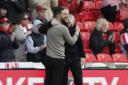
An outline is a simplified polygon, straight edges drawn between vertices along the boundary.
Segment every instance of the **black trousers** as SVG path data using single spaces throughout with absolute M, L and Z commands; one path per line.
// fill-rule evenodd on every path
M 113 23 L 115 20 L 117 12 L 116 8 L 118 8 L 116 6 L 112 6 L 108 5 L 108 6 L 101 8 L 101 11 L 105 18 L 109 21 Z
M 45 80 L 44 85 L 61 85 L 62 80 L 63 76 L 64 68 L 64 59 L 59 59 L 53 58 L 49 56 L 46 56 L 46 62 L 45 63 L 46 71 L 45 75 L 46 73 L 45 78 Z
M 75 85 L 82 85 L 82 80 L 83 82 L 82 77 L 82 73 L 81 62 L 80 58 L 75 58 L 73 59 L 66 59 L 65 62 L 64 73 L 62 83 L 61 85 L 68 85 L 68 73 L 69 69 L 70 69 L 73 75 L 74 79 L 74 81 Z

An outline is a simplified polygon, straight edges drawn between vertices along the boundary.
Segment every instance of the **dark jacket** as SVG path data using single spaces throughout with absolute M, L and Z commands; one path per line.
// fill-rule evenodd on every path
M 73 46 L 72 46 L 67 43 L 65 43 L 65 53 L 66 59 L 74 60 L 75 58 L 79 59 L 77 58 L 82 58 L 83 57 L 84 59 L 85 55 L 84 48 L 80 34 L 77 41 Z M 69 31 L 72 37 L 74 35 L 75 31 L 75 26 L 73 27 L 69 27 Z
M 109 48 L 110 52 L 113 52 L 109 54 L 115 53 L 114 52 L 115 48 L 115 45 L 112 45 L 108 40 L 104 40 L 102 36 L 102 32 L 98 31 L 95 29 L 92 33 L 90 37 L 90 42 L 89 46 L 91 50 L 92 50 L 95 55 L 99 53 L 103 53 L 103 49 L 105 46 L 109 46 Z M 108 31 L 106 34 L 108 35 L 108 36 L 112 34 L 112 33 Z
M 53 26 L 51 23 L 51 21 L 48 22 L 43 24 L 42 25 L 39 29 L 39 32 L 45 34 L 47 34 L 48 29 Z
M 18 45 L 15 41 L 15 40 L 12 42 L 9 35 L 5 32 L 1 31 L 0 32 L 0 62 L 8 62 L 15 61 L 15 58 L 14 49 L 17 49 L 18 47 Z
M 46 48 L 42 50 L 37 53 L 32 53 L 28 52 L 27 55 L 27 61 L 31 61 L 36 62 L 44 61 L 44 58 L 42 58 L 46 56 Z M 33 32 L 28 36 L 31 36 L 32 39 L 34 44 L 34 47 L 38 47 L 42 45 L 43 43 L 44 45 L 44 35 L 42 34 L 37 34 Z
M 18 20 L 19 15 L 23 12 L 25 11 L 25 4 L 24 0 L 18 0 L 14 2 L 13 2 L 10 0 L 0 0 L 0 5 L 5 7 L 7 10 L 7 16 L 12 23 L 16 23 Z

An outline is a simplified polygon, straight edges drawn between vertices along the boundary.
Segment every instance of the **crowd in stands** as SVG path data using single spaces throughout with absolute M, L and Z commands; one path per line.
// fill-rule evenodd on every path
M 1 0 L 0 3 L 0 62 L 15 62 L 13 61 L 22 62 L 30 61 L 35 62 L 39 62 L 43 61 L 42 57 L 40 56 L 45 56 L 46 54 L 46 50 L 47 46 L 46 41 L 47 41 L 47 37 L 46 35 L 39 32 L 39 28 L 40 28 L 42 24 L 44 24 L 48 22 L 54 17 L 52 11 L 53 8 L 59 6 L 67 7 L 69 9 L 70 13 L 74 15 L 76 20 L 75 24 L 78 24 L 82 41 L 84 47 L 84 51 L 86 56 L 86 60 L 84 61 L 91 62 L 95 62 L 95 61 L 99 62 L 100 60 L 99 58 L 105 59 L 105 57 L 102 58 L 101 55 L 104 54 L 104 56 L 109 55 L 111 59 L 110 62 L 119 61 L 121 61 L 119 57 L 123 57 L 125 56 L 124 62 L 128 61 L 128 7 L 128 1 L 126 0 Z M 51 26 L 57 23 L 51 22 L 46 28 Z M 103 61 L 105 60 L 101 60 L 101 62 Z

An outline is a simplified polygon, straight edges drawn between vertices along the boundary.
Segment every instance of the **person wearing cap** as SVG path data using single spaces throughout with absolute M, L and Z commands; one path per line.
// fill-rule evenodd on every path
M 68 28 L 64 25 L 61 23 L 65 20 L 64 19 L 68 17 L 69 11 L 67 8 L 60 7 L 56 7 L 53 9 L 54 17 L 53 21 L 58 22 L 56 25 L 54 25 L 51 27 L 49 29 L 44 26 L 43 26 L 39 29 L 43 29 L 46 30 L 44 29 L 48 30 L 44 33 L 46 33 L 47 39 L 46 57 L 45 62 L 46 72 L 45 81 L 44 85 L 62 85 L 62 80 L 64 71 L 65 55 L 65 44 L 64 46 L 65 42 L 66 42 L 71 45 L 74 45 L 76 42 L 78 38 L 80 30 L 78 26 L 76 26 L 76 30 L 73 36 L 70 35 Z M 42 33 L 45 31 L 40 30 L 41 34 Z
M 124 22 L 124 28 L 121 33 L 120 38 L 120 44 L 121 42 L 120 46 L 122 51 L 122 53 L 127 54 L 128 54 L 128 20 L 127 18 Z
M 9 20 L 5 17 L 1 18 L 0 19 L 0 62 L 14 62 L 15 60 L 14 48 L 15 49 L 19 48 L 18 47 L 18 45 L 16 41 L 15 40 L 15 35 L 12 34 L 12 28 L 9 23 Z
M 29 35 L 28 36 L 25 42 L 27 54 L 27 61 L 32 62 L 43 62 L 43 64 L 44 64 L 46 52 L 46 45 L 47 47 L 46 42 L 46 36 L 43 34 L 39 33 L 39 29 L 42 23 L 40 20 L 34 20 L 33 23 L 32 33 Z

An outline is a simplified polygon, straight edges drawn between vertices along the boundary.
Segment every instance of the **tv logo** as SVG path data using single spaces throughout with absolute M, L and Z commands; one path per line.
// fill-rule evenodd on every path
M 103 85 L 118 85 L 119 79 L 119 77 L 113 77 L 111 81 L 112 82 L 108 82 L 106 78 L 104 77 L 84 77 L 83 80 L 83 85 L 87 84 L 90 85 L 100 84 Z M 73 77 L 69 77 L 68 80 L 68 85 L 74 85 L 74 82 Z

